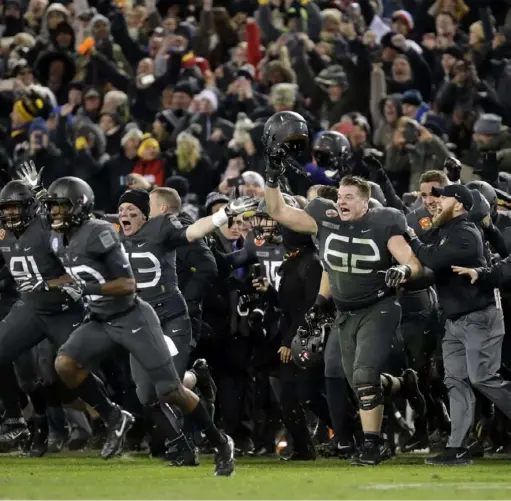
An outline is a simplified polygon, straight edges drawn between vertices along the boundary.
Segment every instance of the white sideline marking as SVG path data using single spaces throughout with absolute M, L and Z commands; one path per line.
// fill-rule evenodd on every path
M 391 490 L 411 488 L 432 488 L 437 489 L 446 488 L 450 488 L 468 490 L 473 490 L 496 489 L 507 488 L 511 489 L 511 483 L 507 482 L 496 482 L 486 483 L 482 482 L 478 483 L 445 483 L 439 482 L 435 483 L 431 482 L 427 482 L 423 483 L 404 483 L 398 484 L 394 483 L 390 484 L 373 484 L 364 486 L 363 489 L 374 490 Z

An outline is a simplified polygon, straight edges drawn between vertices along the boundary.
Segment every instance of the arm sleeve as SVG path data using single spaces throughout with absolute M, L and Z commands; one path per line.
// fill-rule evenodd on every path
M 130 265 L 128 256 L 125 251 L 113 226 L 106 222 L 94 228 L 89 237 L 87 243 L 87 252 L 96 258 L 102 260 L 112 276 L 112 280 L 120 278 L 133 278 L 133 273 Z
M 491 223 L 491 226 L 487 228 L 483 228 L 485 237 L 486 239 L 499 255 L 503 259 L 508 258 L 509 254 L 504 237 L 499 229 Z
M 183 288 L 182 292 L 187 303 L 191 301 L 200 301 L 207 292 L 210 286 L 214 281 L 218 275 L 218 271 L 216 261 L 211 251 L 204 242 L 199 240 L 190 244 L 186 257 L 187 264 L 191 271 L 190 277 Z
M 486 286 L 499 287 L 505 283 L 511 281 L 511 258 L 508 257 L 490 268 L 478 268 L 477 271 L 479 275 L 478 283 L 479 281 Z
M 188 241 L 186 237 L 186 229 L 176 217 L 170 215 L 166 215 L 164 220 L 161 229 L 166 246 L 169 251 L 183 245 L 188 245 Z
M 438 245 L 426 245 L 422 243 L 416 238 L 411 239 L 410 244 L 413 251 L 421 263 L 435 272 L 463 262 L 466 259 L 474 255 L 474 250 L 477 245 L 476 237 L 470 232 L 464 229 L 459 229 L 448 236 L 442 244 Z

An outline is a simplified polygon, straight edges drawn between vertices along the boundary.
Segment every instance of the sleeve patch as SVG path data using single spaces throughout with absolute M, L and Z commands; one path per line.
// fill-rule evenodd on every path
M 99 235 L 99 239 L 105 250 L 107 250 L 115 246 L 116 242 L 112 234 L 109 230 L 103 230 Z

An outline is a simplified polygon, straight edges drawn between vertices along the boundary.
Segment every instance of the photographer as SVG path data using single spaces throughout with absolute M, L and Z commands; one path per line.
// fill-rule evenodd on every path
M 399 121 L 397 129 L 394 134 L 393 143 L 387 153 L 385 169 L 399 184 L 402 191 L 412 192 L 418 186 L 420 177 L 425 172 L 431 170 L 442 170 L 444 161 L 450 154 L 449 150 L 438 136 L 419 123 L 407 117 L 402 117 Z

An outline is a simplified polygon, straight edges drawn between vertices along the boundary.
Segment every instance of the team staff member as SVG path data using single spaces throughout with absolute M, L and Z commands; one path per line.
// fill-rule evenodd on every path
M 433 187 L 432 194 L 439 198 L 437 215 L 432 220 L 439 229 L 437 243 L 429 245 L 422 244 L 410 227 L 407 231 L 410 237 L 410 245 L 421 263 L 435 272 L 438 295 L 446 318 L 445 333 L 442 343 L 445 372 L 445 383 L 448 390 L 452 425 L 451 434 L 445 451 L 435 457 L 426 459 L 426 463 L 447 465 L 472 464 L 469 452 L 464 446 L 464 441 L 473 421 L 475 399 L 471 385 L 495 403 L 507 416 L 511 417 L 511 385 L 507 388 L 496 374 L 500 364 L 500 349 L 504 333 L 503 314 L 497 306 L 494 291 L 490 288 L 482 286 L 468 287 L 465 279 L 451 270 L 452 265 L 457 264 L 470 268 L 484 267 L 486 263 L 483 242 L 480 231 L 467 220 L 467 215 L 473 204 L 472 192 L 465 186 L 454 184 L 441 188 Z

